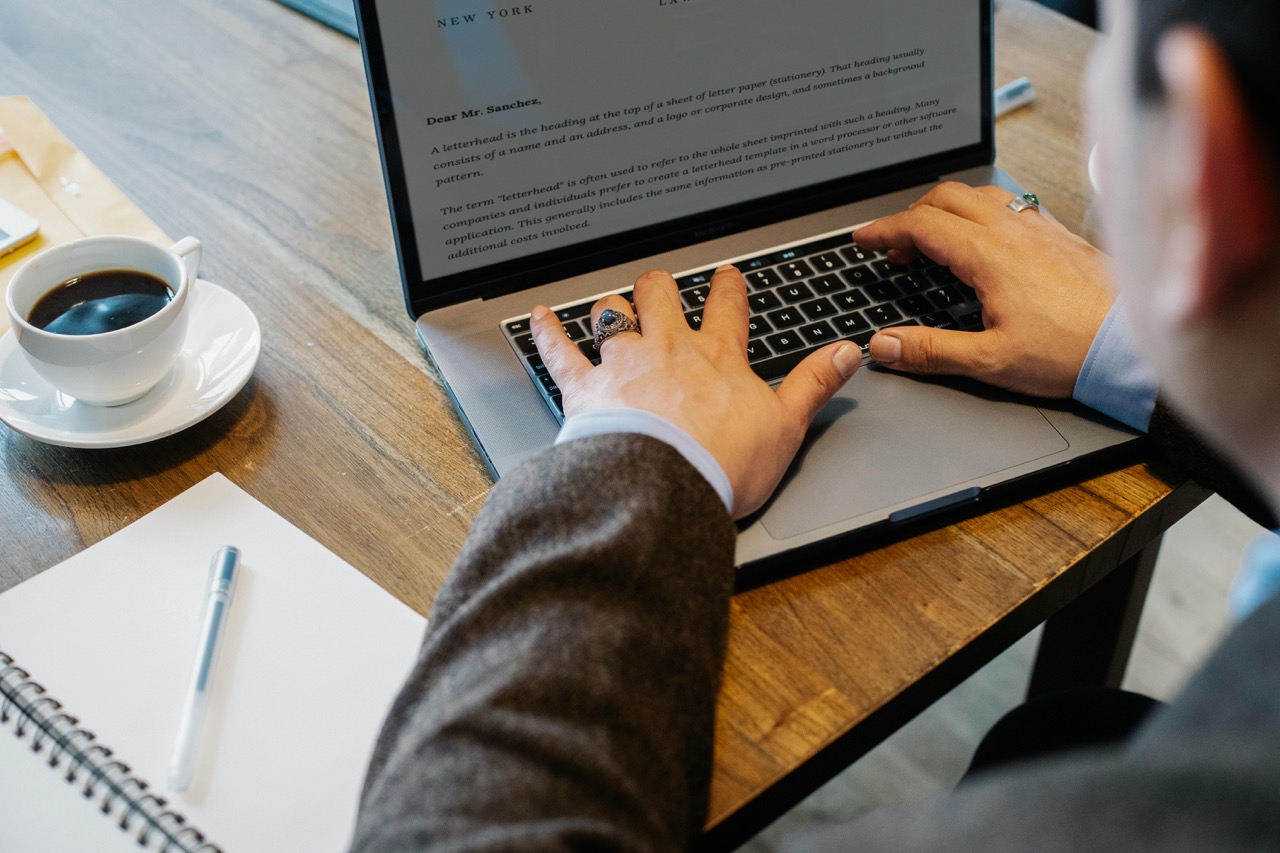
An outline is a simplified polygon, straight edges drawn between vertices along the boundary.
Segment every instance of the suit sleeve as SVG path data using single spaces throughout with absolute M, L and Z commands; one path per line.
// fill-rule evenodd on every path
M 1256 522 L 1270 530 L 1280 526 L 1280 521 L 1260 492 L 1236 466 L 1224 458 L 1198 436 L 1191 426 L 1162 400 L 1157 400 L 1147 433 L 1155 451 L 1153 466 L 1158 472 L 1176 479 L 1190 478 L 1219 494 Z
M 712 755 L 714 708 L 723 658 L 733 574 L 734 525 L 715 491 L 674 449 L 653 439 L 633 434 L 586 438 L 552 448 L 508 475 L 494 488 L 436 601 L 420 655 L 380 734 L 366 779 L 353 850 L 672 850 L 686 847 L 705 821 Z

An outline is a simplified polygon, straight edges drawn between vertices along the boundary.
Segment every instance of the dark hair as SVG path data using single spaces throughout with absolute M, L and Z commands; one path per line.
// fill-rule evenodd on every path
M 1162 35 L 1175 25 L 1186 24 L 1201 28 L 1219 44 L 1230 66 L 1245 103 L 1259 131 L 1265 135 L 1275 156 L 1280 156 L 1280 27 L 1280 0 L 1134 0 L 1136 7 L 1136 85 L 1139 98 L 1158 101 L 1163 94 L 1155 62 L 1155 49 Z

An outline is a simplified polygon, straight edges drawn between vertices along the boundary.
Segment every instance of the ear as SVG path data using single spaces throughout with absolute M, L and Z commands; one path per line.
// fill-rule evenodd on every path
M 1217 43 L 1199 28 L 1179 27 L 1164 35 L 1157 48 L 1157 66 L 1165 96 L 1164 105 L 1170 128 L 1179 136 L 1177 168 L 1186 170 L 1177 180 L 1185 192 L 1194 232 L 1188 258 L 1191 266 L 1183 283 L 1186 291 L 1175 296 L 1180 321 L 1211 316 L 1230 304 L 1250 283 L 1252 275 L 1270 256 L 1274 224 L 1271 203 L 1273 180 L 1263 141 L 1252 123 L 1230 68 Z

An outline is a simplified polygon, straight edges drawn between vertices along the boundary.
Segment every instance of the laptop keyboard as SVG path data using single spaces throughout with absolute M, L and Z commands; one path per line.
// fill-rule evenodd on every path
M 982 330 L 981 307 L 972 288 L 959 281 L 949 269 L 923 258 L 907 265 L 890 264 L 883 254 L 857 246 L 848 232 L 733 262 L 746 278 L 750 308 L 748 354 L 750 367 L 766 382 L 778 382 L 812 350 L 838 340 L 849 340 L 861 347 L 865 362 L 870 338 L 880 329 L 917 324 L 947 329 Z M 501 323 L 504 333 L 525 362 L 526 370 L 559 418 L 563 419 L 561 396 L 533 342 L 527 315 Z M 594 364 L 601 360 L 594 344 L 589 311 L 602 294 L 554 309 L 570 337 Z M 676 278 L 688 325 L 698 330 L 714 267 Z M 618 291 L 630 302 L 632 290 Z

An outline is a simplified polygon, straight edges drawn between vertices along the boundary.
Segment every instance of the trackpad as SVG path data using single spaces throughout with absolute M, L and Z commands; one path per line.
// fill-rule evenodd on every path
M 1065 450 L 1069 444 L 1036 408 L 980 386 L 943 384 L 916 379 L 865 366 L 817 417 L 806 442 L 775 496 L 759 520 L 774 539 L 785 539 L 902 504 Z

